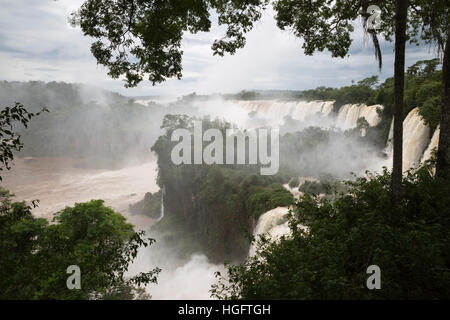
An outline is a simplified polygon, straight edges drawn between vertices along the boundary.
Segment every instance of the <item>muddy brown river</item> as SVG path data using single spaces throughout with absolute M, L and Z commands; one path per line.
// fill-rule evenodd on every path
M 147 228 L 154 223 L 153 219 L 139 215 L 131 215 L 128 210 L 128 205 L 143 199 L 145 192 L 156 192 L 160 188 L 156 185 L 157 165 L 155 159 L 144 163 L 130 165 L 116 170 L 96 169 L 83 168 L 82 160 L 67 158 L 16 158 L 11 170 L 3 172 L 3 180 L 0 185 L 15 194 L 15 201 L 23 200 L 28 201 L 40 199 L 39 207 L 32 210 L 36 217 L 51 218 L 53 213 L 75 203 L 88 201 L 92 199 L 103 199 L 107 205 L 126 216 L 128 221 L 140 228 Z

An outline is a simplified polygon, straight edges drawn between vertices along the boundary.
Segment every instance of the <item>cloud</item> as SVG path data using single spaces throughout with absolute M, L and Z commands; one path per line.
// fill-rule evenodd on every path
M 173 95 L 177 96 L 195 91 L 199 93 L 234 92 L 246 89 L 310 89 L 321 85 L 330 86 L 341 86 L 362 78 L 376 74 L 382 79 L 393 75 L 393 44 L 382 40 L 384 66 L 381 72 L 378 71 L 371 44 L 364 36 L 359 22 L 356 22 L 356 29 L 349 56 L 343 59 L 333 58 L 326 52 L 305 56 L 301 47 L 302 41 L 290 33 L 277 29 L 271 10 L 265 12 L 263 18 L 248 35 L 246 47 L 232 56 L 218 57 L 213 55 L 211 49 L 212 42 L 223 34 L 224 28 L 214 24 L 211 33 L 186 34 L 183 43 L 183 80 L 171 79 L 154 87 L 147 81 L 140 84 L 137 88 L 125 89 L 122 81 L 109 78 L 105 68 L 96 64 L 96 60 L 90 53 L 91 39 L 84 37 L 78 28 L 71 28 L 67 22 L 68 15 L 82 4 L 84 0 L 66 0 L 62 1 L 40 0 L 0 0 L 0 65 L 3 79 L 25 81 L 30 80 L 61 81 L 94 84 L 128 95 Z M 434 52 L 430 48 L 422 46 L 408 46 L 407 66 L 419 59 L 433 58 Z

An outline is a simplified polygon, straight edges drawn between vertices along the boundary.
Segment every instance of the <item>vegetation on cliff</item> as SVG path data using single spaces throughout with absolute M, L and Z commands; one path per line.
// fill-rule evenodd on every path
M 391 174 L 387 172 L 348 182 L 349 192 L 332 200 L 306 195 L 295 203 L 290 222 L 292 234 L 275 243 L 261 237 L 255 256 L 238 265 L 228 265 L 227 276 L 218 274 L 219 282 L 211 288 L 213 296 L 222 299 L 428 299 L 448 299 L 450 294 L 450 185 L 444 180 L 431 176 L 429 168 L 423 168 L 415 173 L 410 172 L 403 180 L 404 197 L 400 206 L 394 206 L 391 201 Z M 366 281 L 369 276 L 366 271 L 370 265 L 377 265 L 381 270 L 381 290 L 367 290 Z M 307 226 L 306 230 L 298 226 Z

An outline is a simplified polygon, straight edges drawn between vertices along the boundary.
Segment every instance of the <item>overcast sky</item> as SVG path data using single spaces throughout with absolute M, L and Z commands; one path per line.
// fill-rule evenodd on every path
M 153 86 L 147 81 L 142 82 L 137 88 L 125 89 L 121 80 L 112 80 L 107 76 L 105 68 L 97 64 L 90 52 L 91 39 L 83 36 L 80 29 L 70 27 L 67 22 L 67 17 L 82 4 L 84 0 L 0 0 L 0 80 L 12 80 L 23 81 L 34 80 L 71 82 L 92 84 L 130 96 L 143 95 L 173 95 L 177 96 L 195 91 L 199 94 L 221 92 L 235 92 L 245 89 L 292 89 L 298 90 L 314 88 L 321 85 L 333 87 L 350 84 L 352 80 L 359 80 L 370 75 L 379 75 L 381 80 L 393 75 L 393 44 L 382 41 L 384 66 L 381 74 L 378 70 L 371 43 L 364 37 L 358 21 L 352 46 L 348 57 L 344 59 L 332 59 L 329 53 L 317 53 L 313 56 L 305 56 L 302 51 L 301 41 L 288 32 L 279 30 L 275 24 L 272 11 L 267 11 L 254 30 L 248 34 L 246 47 L 232 56 L 214 57 L 210 48 L 214 39 L 221 36 L 223 29 L 214 26 L 212 32 L 193 35 L 187 34 L 183 43 L 183 80 L 169 80 L 165 83 Z M 434 49 L 427 47 L 408 47 L 407 56 L 407 65 L 413 64 L 416 60 L 434 58 Z

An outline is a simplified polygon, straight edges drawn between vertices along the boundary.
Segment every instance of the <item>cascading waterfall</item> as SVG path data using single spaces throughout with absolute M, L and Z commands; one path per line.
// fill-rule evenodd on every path
M 377 108 L 381 109 L 384 107 L 381 105 L 375 105 L 371 106 L 356 104 L 346 104 L 340 108 L 336 122 L 337 127 L 344 129 L 351 129 L 357 127 L 357 120 L 362 117 L 366 119 L 370 126 L 375 126 L 382 120 L 378 113 Z
M 296 120 L 303 121 L 309 116 L 317 114 L 325 116 L 329 116 L 333 109 L 334 101 L 300 101 L 257 100 L 253 101 L 237 101 L 236 103 L 249 112 L 256 112 L 262 115 L 270 116 L 271 119 L 281 122 L 285 116 L 289 116 Z M 369 106 L 362 104 L 346 104 L 340 108 L 337 118 L 334 124 L 337 127 L 343 129 L 351 129 L 357 127 L 357 121 L 360 117 L 364 117 L 370 126 L 376 126 L 381 120 L 377 110 L 378 108 L 382 109 L 383 105 L 377 105 Z
M 409 112 L 403 123 L 403 167 L 404 171 L 416 167 L 426 160 L 430 158 L 432 149 L 437 147 L 439 138 L 439 129 L 436 130 L 430 142 L 430 129 L 424 122 L 419 113 L 419 108 L 415 108 Z M 319 114 L 328 117 L 333 109 L 334 101 L 289 101 L 267 100 L 256 100 L 254 101 L 235 101 L 239 106 L 248 111 L 252 111 L 281 123 L 285 116 L 290 116 L 294 119 L 304 121 L 309 115 Z M 333 120 L 334 126 L 343 130 L 351 129 L 356 127 L 358 119 L 362 117 L 367 121 L 370 126 L 375 126 L 382 120 L 377 109 L 383 109 L 382 105 L 346 104 L 341 107 L 338 112 L 337 117 Z M 387 144 L 385 151 L 389 159 L 388 165 L 392 165 L 393 145 L 393 121 L 392 121 Z
M 385 150 L 386 156 L 387 154 L 389 158 L 392 158 L 393 154 L 393 131 L 394 119 L 392 119 L 388 136 L 387 144 Z
M 430 140 L 430 128 L 424 122 L 419 113 L 419 108 L 417 107 L 408 113 L 407 117 L 403 120 L 403 160 L 402 164 L 404 172 L 412 168 L 417 168 L 420 164 L 425 150 L 429 144 Z M 388 142 L 387 152 L 390 160 L 393 156 L 392 140 L 393 142 L 393 123 L 392 121 Z
M 263 114 L 270 115 L 270 117 L 275 117 L 279 122 L 286 116 L 290 116 L 296 120 L 304 121 L 306 117 L 318 113 L 327 116 L 332 111 L 333 105 L 333 101 L 287 101 L 269 100 L 265 101 L 259 100 L 253 101 L 236 101 L 243 108 L 251 112 L 256 112 Z
M 438 147 L 439 135 L 440 131 L 438 126 L 430 141 L 430 129 L 424 122 L 419 113 L 419 108 L 415 108 L 409 112 L 403 123 L 403 165 L 404 171 L 417 166 L 430 158 L 433 150 Z M 288 218 L 289 208 L 285 207 L 277 207 L 261 215 L 254 230 L 253 234 L 256 240 L 261 235 L 265 234 L 270 240 L 275 241 L 279 239 L 284 235 L 289 235 L 290 231 Z M 337 121 L 342 127 L 347 128 L 355 127 L 358 118 L 364 117 L 371 126 L 375 125 L 381 120 L 376 109 L 383 106 L 377 105 L 373 106 L 357 105 L 352 105 L 348 104 L 343 106 L 339 111 Z M 244 101 L 240 104 L 245 104 L 247 109 L 259 112 L 275 112 L 281 105 L 275 106 L 275 103 L 270 101 L 262 102 L 250 102 Z M 393 143 L 393 121 L 392 119 L 387 145 L 385 151 L 389 157 L 389 164 L 392 165 Z M 292 108 L 288 110 L 298 118 L 303 117 L 308 113 L 301 111 L 303 107 L 298 107 L 296 115 Z M 253 242 L 249 250 L 249 256 L 254 256 L 256 252 L 256 246 Z M 306 227 L 300 226 L 306 231 Z M 283 114 L 288 114 L 285 110 Z
M 160 216 L 157 221 L 159 221 L 163 219 L 164 217 L 164 195 L 165 191 L 164 186 L 161 190 L 161 209 Z
M 285 207 L 278 207 L 266 212 L 259 217 L 257 224 L 254 230 L 253 235 L 257 241 L 259 235 L 267 235 L 270 239 L 274 241 L 278 239 L 282 236 L 290 233 L 287 216 L 289 212 L 289 208 Z M 249 252 L 249 256 L 253 256 L 256 252 L 256 244 L 252 242 Z
M 414 168 L 418 166 L 423 153 L 429 142 L 430 136 L 430 129 L 424 122 L 419 113 L 419 109 L 420 108 L 416 107 L 408 114 L 403 123 L 403 167 L 406 171 L 409 168 Z
M 257 241 L 259 235 L 266 235 L 271 241 L 275 241 L 279 240 L 282 236 L 286 236 L 291 234 L 291 230 L 289 226 L 289 220 L 288 216 L 289 212 L 289 207 L 278 207 L 273 209 L 266 212 L 259 217 L 257 224 L 254 230 L 253 235 Z M 253 242 L 249 250 L 249 256 L 254 256 L 256 252 L 256 244 L 257 243 Z M 307 227 L 300 225 L 299 226 L 302 230 L 307 231 Z
M 440 127 L 438 126 L 434 132 L 430 142 L 424 153 L 420 162 L 423 163 L 431 158 L 431 157 L 433 150 L 438 148 L 440 132 Z

